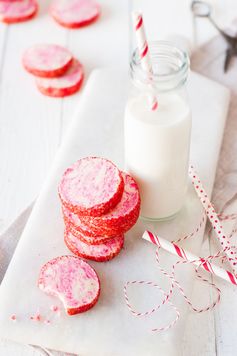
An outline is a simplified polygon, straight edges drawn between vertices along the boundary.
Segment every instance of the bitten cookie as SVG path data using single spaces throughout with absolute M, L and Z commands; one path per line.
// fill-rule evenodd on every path
M 39 288 L 47 294 L 55 296 L 61 300 L 68 315 L 72 315 L 84 312 L 93 307 L 98 300 L 100 292 L 100 284 L 99 279 L 94 269 L 86 262 L 75 256 L 66 255 L 54 258 L 45 264 L 41 269 L 38 281 Z

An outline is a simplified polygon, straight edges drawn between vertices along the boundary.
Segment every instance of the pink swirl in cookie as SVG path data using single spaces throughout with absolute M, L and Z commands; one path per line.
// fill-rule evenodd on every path
M 23 55 L 23 64 L 26 70 L 35 76 L 51 78 L 64 74 L 69 67 L 72 61 L 72 54 L 65 48 L 58 45 L 46 44 L 39 44 L 31 47 L 26 50 Z
M 41 269 L 38 282 L 38 287 L 47 294 L 55 296 L 61 300 L 68 315 L 71 315 L 83 312 L 93 307 L 97 301 L 100 293 L 100 283 L 97 275 L 94 269 L 89 264 L 75 256 L 60 256 L 46 263 Z
M 112 208 L 117 205 L 121 198 L 123 193 L 124 185 L 123 179 L 121 173 L 115 165 L 107 159 L 95 157 L 88 157 L 79 160 L 66 170 L 61 180 L 59 187 L 59 195 L 64 206 L 69 210 L 78 214 L 83 215 L 99 216 L 107 212 Z
M 121 250 L 123 246 L 124 240 L 124 234 L 117 237 L 107 239 L 106 242 L 99 245 L 89 245 L 83 242 L 75 236 L 70 232 L 66 230 L 65 232 L 64 239 L 65 243 L 70 251 L 76 255 L 80 257 L 92 260 L 99 262 L 103 262 L 108 261 L 118 255 Z
M 7 0 L 5 1 L 0 1 L 0 21 L 7 23 L 15 23 L 25 21 L 32 18 L 36 13 L 38 8 L 37 2 L 34 0 L 25 0 L 17 1 Z
M 80 219 L 78 215 L 72 213 L 67 209 L 64 207 L 62 207 L 64 221 L 65 223 L 66 229 L 70 231 L 73 235 L 77 237 L 82 241 L 88 244 L 97 245 L 106 242 L 107 239 L 112 237 L 109 235 L 108 237 L 107 235 L 99 236 L 89 229 Z
M 121 200 L 115 208 L 111 210 L 106 214 L 97 217 L 87 216 L 80 216 L 80 219 L 84 226 L 88 226 L 86 227 L 95 234 L 99 235 L 114 236 L 124 233 L 130 229 L 136 222 L 139 216 L 140 208 L 140 196 L 138 187 L 134 179 L 129 175 L 125 173 L 122 173 L 123 178 L 125 186 L 124 187 L 124 191 Z M 71 214 L 71 220 L 74 225 L 76 225 L 78 221 L 78 216 L 74 214 Z
M 45 95 L 55 97 L 63 97 L 74 93 L 79 90 L 83 80 L 84 74 L 83 68 L 81 64 L 78 60 L 74 59 L 72 63 L 65 73 L 61 76 L 56 78 L 36 78 L 36 83 L 39 90 Z

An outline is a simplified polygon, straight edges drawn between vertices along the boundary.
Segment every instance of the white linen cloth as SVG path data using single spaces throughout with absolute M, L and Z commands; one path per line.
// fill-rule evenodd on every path
M 213 194 L 213 201 L 216 207 L 219 212 L 223 211 L 237 196 L 237 154 L 236 156 L 237 148 L 237 84 L 236 80 L 237 66 L 237 57 L 233 57 L 228 70 L 226 74 L 223 72 L 226 44 L 222 37 L 218 36 L 193 53 L 191 60 L 191 65 L 192 69 L 222 84 L 231 89 L 231 99 L 228 117 L 226 122 L 226 126 L 218 166 Z

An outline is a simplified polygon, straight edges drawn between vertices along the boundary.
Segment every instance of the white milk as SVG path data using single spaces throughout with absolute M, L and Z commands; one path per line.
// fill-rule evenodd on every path
M 187 101 L 181 96 L 174 92 L 172 93 L 161 94 L 158 98 L 159 106 L 156 111 L 151 111 L 147 102 L 147 97 L 142 94 L 134 98 L 129 99 L 125 112 L 124 130 L 125 138 L 125 155 L 126 169 L 136 180 L 140 189 L 142 206 L 141 209 L 141 215 L 148 218 L 161 219 L 172 216 L 180 210 L 184 202 L 187 188 L 191 124 L 191 113 Z

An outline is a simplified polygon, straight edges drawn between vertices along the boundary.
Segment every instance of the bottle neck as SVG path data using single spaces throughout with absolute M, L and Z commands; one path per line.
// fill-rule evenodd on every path
M 152 74 L 148 74 L 142 67 L 140 57 L 137 48 L 133 53 L 130 64 L 130 71 L 133 85 L 142 91 L 150 91 L 152 82 L 152 91 L 158 94 L 180 90 L 185 84 L 187 80 L 189 69 L 189 58 L 186 52 L 183 51 L 168 42 L 162 41 L 154 42 L 149 43 L 149 50 L 152 67 Z

